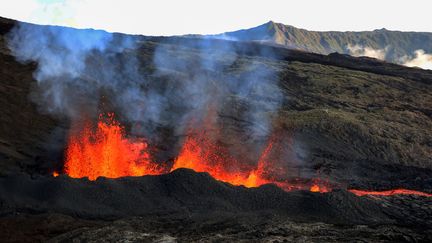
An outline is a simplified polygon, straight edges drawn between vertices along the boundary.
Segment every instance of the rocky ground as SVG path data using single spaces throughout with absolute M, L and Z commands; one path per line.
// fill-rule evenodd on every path
M 55 178 L 31 178 L 27 177 L 4 178 L 0 181 L 1 203 L 1 238 L 13 242 L 28 242 L 41 241 L 62 242 L 76 240 L 82 241 L 113 242 L 121 241 L 168 242 L 212 241 L 223 242 L 239 241 L 250 242 L 282 242 L 286 241 L 315 242 L 329 241 L 334 242 L 359 241 L 364 242 L 426 242 L 431 240 L 430 236 L 432 223 L 432 199 L 427 197 L 404 195 L 387 197 L 373 196 L 358 197 L 343 190 L 338 190 L 328 193 L 312 193 L 307 191 L 285 192 L 274 186 L 265 186 L 255 189 L 248 189 L 216 181 L 207 174 L 182 169 L 163 176 L 148 176 L 140 178 L 102 179 L 92 182 L 85 179 L 77 180 L 63 176 Z
M 292 221 L 285 218 L 267 213 L 258 213 L 242 215 L 229 215 L 221 213 L 214 217 L 199 217 L 192 215 L 186 217 L 172 216 L 153 216 L 126 218 L 110 221 L 101 221 L 78 219 L 63 215 L 55 214 L 31 215 L 19 215 L 12 217 L 4 217 L 1 224 L 3 230 L 1 236 L 16 242 L 32 242 L 37 241 L 60 242 L 78 241 L 97 242 L 189 242 L 193 241 L 206 242 L 334 242 L 429 242 L 430 230 L 418 230 L 392 225 L 338 225 L 322 223 L 308 223 Z M 13 228 L 20 227 L 19 233 Z
M 215 80 L 247 74 L 246 63 L 257 63 L 274 70 L 284 97 L 281 108 L 272 121 L 275 127 L 288 134 L 308 151 L 300 156 L 303 163 L 299 171 L 305 174 L 319 174 L 338 185 L 337 190 L 324 194 L 303 191 L 285 192 L 274 186 L 268 185 L 255 189 L 234 186 L 216 181 L 207 175 L 182 169 L 166 175 L 113 180 L 102 178 L 94 182 L 60 176 L 55 178 L 50 175 L 54 169 L 61 169 L 65 137 L 69 123 L 66 119 L 49 115 L 32 102 L 36 84 L 32 75 L 37 63 L 18 63 L 7 47 L 5 37 L 15 22 L 3 19 L 0 23 L 0 220 L 2 241 L 23 242 L 45 241 L 62 242 L 74 240 L 93 241 L 225 241 L 314 242 L 333 241 L 392 242 L 405 241 L 412 242 L 431 241 L 432 217 L 431 198 L 415 196 L 358 197 L 345 190 L 350 188 L 378 190 L 403 187 L 432 193 L 432 109 L 432 71 L 408 68 L 367 58 L 355 58 L 339 54 L 319 55 L 250 43 L 228 43 L 233 46 L 227 54 L 217 56 L 218 67 L 223 67 L 223 75 L 207 69 L 206 75 Z M 196 46 L 200 39 L 188 38 L 154 38 L 136 37 L 140 45 L 136 52 L 122 53 L 119 58 L 137 57 L 142 65 L 142 74 L 156 82 L 182 82 L 190 77 L 189 71 L 166 66 L 164 77 L 151 75 L 154 70 L 153 55 L 156 49 L 165 48 L 167 55 L 192 63 L 200 53 Z M 239 150 L 256 142 L 245 139 L 238 143 L 242 128 L 249 123 L 236 118 L 242 106 L 231 102 L 218 116 L 228 135 L 221 142 Z M 173 143 L 168 135 L 160 146 L 161 159 L 171 159 Z M 235 52 L 236 60 L 224 67 L 229 52 Z M 216 50 L 227 42 L 213 40 L 210 46 Z M 169 133 L 169 128 L 162 127 L 156 132 Z M 257 101 L 272 98 L 258 96 Z

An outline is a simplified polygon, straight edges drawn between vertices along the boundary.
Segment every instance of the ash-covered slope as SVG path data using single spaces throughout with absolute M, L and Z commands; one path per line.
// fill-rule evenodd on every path
M 344 190 L 337 190 L 333 192 L 324 194 L 301 191 L 287 193 L 273 185 L 268 185 L 250 189 L 240 186 L 235 186 L 215 180 L 207 173 L 198 173 L 185 169 L 179 169 L 169 174 L 157 176 L 134 177 L 118 179 L 100 179 L 93 182 L 86 179 L 73 179 L 66 177 L 51 178 L 43 177 L 31 177 L 27 175 L 18 175 L 14 177 L 1 178 L 0 183 L 1 214 L 8 215 L 18 212 L 49 213 L 59 213 L 87 218 L 103 219 L 129 217 L 135 216 L 176 214 L 180 215 L 203 214 L 219 212 L 224 212 L 228 214 L 240 213 L 269 212 L 300 222 L 321 222 L 333 224 L 397 224 L 413 227 L 421 223 L 424 228 L 432 228 L 431 211 L 425 209 L 431 199 L 417 196 L 402 196 L 391 199 L 381 200 L 365 197 L 358 197 Z M 397 198 L 404 200 L 409 200 L 409 203 L 401 203 Z
M 178 238 L 185 241 L 205 239 L 231 241 L 241 239 L 251 241 L 294 239 L 300 238 L 315 242 L 332 240 L 345 241 L 357 240 L 370 241 L 429 241 L 432 222 L 431 199 L 419 196 L 367 197 L 358 197 L 344 190 L 338 190 L 323 194 L 306 191 L 286 192 L 273 185 L 267 185 L 252 189 L 235 186 L 215 180 L 207 173 L 198 173 L 185 169 L 179 169 L 169 174 L 156 176 L 131 177 L 118 179 L 109 179 L 101 178 L 95 181 L 65 177 L 32 177 L 24 174 L 0 178 L 0 224 L 2 228 L 0 235 L 7 241 L 32 241 L 36 239 L 57 241 L 88 240 L 118 241 L 128 239 L 135 241 Z
M 385 224 L 394 223 L 397 218 L 385 216 L 390 214 L 396 217 L 395 213 L 388 212 L 378 203 L 373 200 L 356 196 L 346 191 L 340 191 L 329 194 L 312 193 L 307 191 L 288 193 L 273 185 L 268 185 L 257 188 L 249 189 L 242 186 L 238 187 L 215 180 L 207 173 L 199 173 L 186 169 L 179 169 L 169 174 L 156 176 L 135 177 L 116 179 L 100 179 L 96 181 L 89 181 L 85 179 L 73 179 L 66 177 L 51 178 L 43 177 L 31 177 L 27 175 L 3 178 L 0 184 L 2 208 L 2 214 L 8 214 L 15 211 L 24 212 L 29 211 L 62 213 L 81 216 L 85 218 L 102 218 L 174 213 L 186 214 L 219 211 L 230 213 L 240 212 L 269 211 L 286 215 L 293 219 L 303 221 L 317 221 L 335 223 L 362 223 L 366 224 L 377 223 Z
M 390 62 L 397 63 L 401 63 L 414 56 L 415 51 L 421 49 L 428 53 L 432 53 L 432 33 L 422 32 L 412 32 L 392 31 L 384 29 L 369 31 L 354 32 L 350 31 L 345 32 L 331 31 L 311 31 L 297 28 L 293 26 L 276 23 L 271 21 L 262 25 L 253 28 L 226 33 L 212 36 L 218 38 L 225 38 L 242 41 L 254 41 L 270 43 L 311 52 L 323 54 L 327 54 L 335 52 L 347 54 L 359 54 L 360 49 L 369 48 L 374 51 L 375 55 L 380 54 L 380 57 Z

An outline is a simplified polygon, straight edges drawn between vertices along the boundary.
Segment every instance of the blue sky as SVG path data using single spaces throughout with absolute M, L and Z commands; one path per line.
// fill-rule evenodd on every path
M 207 34 L 218 33 L 257 26 L 270 20 L 312 30 L 335 30 L 348 31 L 371 30 L 385 27 L 392 30 L 415 31 L 425 31 L 432 32 L 432 25 L 430 21 L 430 11 L 432 7 L 432 1 L 424 0 L 412 0 L 408 1 L 392 0 L 364 0 L 360 1 L 342 0 L 260 0 L 215 0 L 211 1 L 201 0 L 59 0 L 3 0 L 0 10 L 0 15 L 24 21 L 42 24 L 52 24 L 83 28 L 89 27 L 111 31 L 150 35 L 170 35 L 196 33 Z

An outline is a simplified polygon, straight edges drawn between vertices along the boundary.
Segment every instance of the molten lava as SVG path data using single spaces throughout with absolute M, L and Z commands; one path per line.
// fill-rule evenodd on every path
M 226 145 L 221 144 L 214 138 L 213 134 L 207 134 L 205 129 L 190 128 L 179 154 L 171 168 L 166 164 L 159 165 L 151 160 L 147 142 L 141 138 L 130 138 L 126 137 L 124 128 L 114 118 L 112 113 L 105 116 L 100 115 L 96 125 L 88 121 L 81 125 L 74 125 L 71 130 L 66 151 L 64 172 L 71 177 L 76 178 L 88 177 L 92 181 L 101 176 L 111 178 L 130 176 L 157 175 L 180 168 L 188 168 L 200 172 L 207 172 L 215 179 L 237 185 L 243 185 L 247 187 L 257 187 L 264 184 L 273 183 L 286 191 L 297 190 L 308 190 L 312 192 L 323 193 L 331 191 L 330 183 L 318 178 L 308 179 L 289 179 L 287 172 L 292 168 L 286 165 L 287 160 L 295 160 L 295 156 L 292 156 L 292 142 L 289 136 L 271 136 L 267 144 L 255 164 L 248 164 L 232 156 Z M 358 196 L 372 195 L 381 196 L 388 196 L 400 194 L 432 197 L 432 194 L 423 192 L 405 189 L 399 189 L 383 191 L 368 191 L 352 189 L 348 190 Z M 52 176 L 57 177 L 59 172 L 54 172 Z
M 317 185 L 315 184 L 311 186 L 310 189 L 311 192 L 320 192 L 320 187 Z
M 402 195 L 415 195 L 428 197 L 432 197 L 432 194 L 419 191 L 412 190 L 406 189 L 395 189 L 383 191 L 368 191 L 364 190 L 350 189 L 349 191 L 354 194 L 358 196 L 372 195 L 379 196 L 383 196 Z
M 261 185 L 271 183 L 275 184 L 286 191 L 309 189 L 308 184 L 303 181 L 297 182 L 289 181 L 285 176 L 287 168 L 283 167 L 280 158 L 278 157 L 285 148 L 281 145 L 277 135 L 270 138 L 268 144 L 263 151 L 256 165 L 245 165 L 235 158 L 229 155 L 229 151 L 224 147 L 213 141 L 204 132 L 196 131 L 189 131 L 179 155 L 175 161 L 171 171 L 180 168 L 187 168 L 192 169 L 198 172 L 207 172 L 216 179 L 236 185 L 242 185 L 248 187 L 257 187 Z M 314 179 L 314 192 L 327 192 L 331 190 L 323 184 L 321 180 Z
M 243 185 L 249 187 L 255 187 L 269 182 L 261 178 L 259 171 L 250 166 L 243 165 L 236 159 L 230 156 L 227 149 L 208 138 L 204 132 L 200 133 L 189 132 L 189 134 L 185 140 L 179 155 L 175 161 L 171 171 L 180 168 L 187 168 L 192 169 L 198 172 L 207 172 L 216 179 L 236 185 Z
M 64 172 L 74 178 L 88 177 L 91 181 L 101 176 L 111 178 L 130 176 L 155 175 L 160 174 L 180 168 L 188 168 L 200 172 L 207 172 L 216 179 L 236 185 L 243 185 L 247 187 L 257 187 L 264 184 L 273 183 L 287 191 L 299 189 L 309 189 L 315 192 L 326 192 L 330 190 L 319 180 L 314 179 L 312 188 L 306 181 L 289 181 L 285 176 L 287 168 L 282 166 L 279 156 L 285 148 L 275 136 L 270 138 L 268 144 L 263 151 L 256 164 L 247 164 L 230 155 L 230 151 L 223 145 L 213 139 L 206 133 L 206 129 L 190 129 L 179 154 L 171 168 L 162 168 L 168 164 L 159 165 L 150 160 L 148 145 L 144 139 L 133 138 L 127 138 L 123 127 L 114 118 L 112 113 L 106 117 L 101 115 L 95 127 L 90 122 L 86 122 L 81 126 L 75 126 L 71 130 L 65 156 L 66 160 Z M 58 176 L 58 172 L 54 172 L 53 176 Z
M 70 135 L 68 145 L 66 151 L 65 172 L 71 177 L 76 178 L 88 177 L 90 180 L 94 180 L 100 176 L 111 178 L 115 178 L 127 176 L 139 176 L 151 174 L 160 174 L 161 172 L 155 163 L 151 162 L 147 151 L 148 147 L 147 143 L 142 139 L 132 139 L 126 138 L 124 129 L 118 122 L 114 120 L 114 116 L 111 112 L 107 117 L 100 116 L 96 128 L 92 127 L 91 123 L 86 122 L 84 126 L 80 128 L 73 128 Z

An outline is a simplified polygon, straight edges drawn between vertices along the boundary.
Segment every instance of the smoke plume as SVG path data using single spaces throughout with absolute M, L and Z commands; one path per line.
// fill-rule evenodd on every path
M 98 92 L 105 87 L 114 87 L 118 84 L 112 77 L 112 75 L 101 75 L 110 72 L 110 62 L 107 68 L 107 72 L 96 71 L 99 75 L 93 75 L 93 70 L 89 70 L 89 65 L 88 61 L 91 55 L 105 53 L 109 48 L 111 53 L 120 53 L 133 44 L 125 38 L 121 40 L 115 40 L 113 34 L 97 30 L 77 30 L 55 26 L 47 26 L 43 27 L 26 24 L 18 24 L 8 35 L 8 41 L 9 47 L 18 60 L 22 62 L 37 62 L 37 68 L 33 75 L 38 83 L 38 90 L 33 91 L 33 100 L 39 104 L 41 110 L 50 113 L 60 115 L 64 115 L 71 118 L 80 114 L 82 107 L 92 107 L 97 101 Z
M 223 113 L 248 121 L 249 132 L 256 137 L 267 136 L 271 128 L 271 114 L 278 110 L 281 103 L 282 95 L 278 87 L 277 68 L 265 61 L 257 63 L 246 58 L 240 58 L 235 47 L 227 41 L 217 41 L 204 38 L 187 42 L 185 38 L 169 39 L 150 46 L 141 45 L 140 38 L 94 30 L 79 30 L 54 26 L 38 26 L 19 23 L 8 36 L 9 48 L 20 62 L 37 62 L 37 68 L 33 75 L 38 84 L 32 95 L 32 100 L 38 104 L 41 111 L 56 115 L 65 116 L 71 120 L 78 119 L 84 114 L 97 115 L 98 109 L 105 96 L 113 108 L 120 114 L 123 120 L 132 125 L 132 134 L 151 137 L 159 136 L 155 131 L 158 127 L 171 127 L 178 133 L 183 133 L 192 121 L 199 123 L 210 118 L 217 121 L 219 115 Z M 232 101 L 242 105 L 241 111 L 230 111 Z M 265 53 L 264 59 L 273 53 Z M 150 59 L 142 55 L 151 55 Z M 146 49 L 152 49 L 147 54 Z

